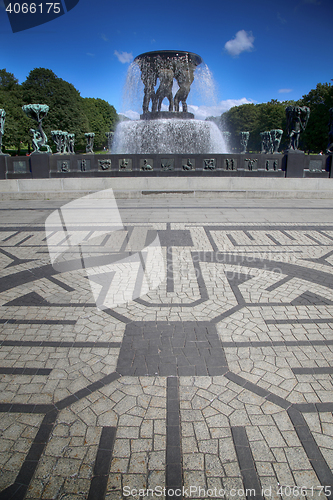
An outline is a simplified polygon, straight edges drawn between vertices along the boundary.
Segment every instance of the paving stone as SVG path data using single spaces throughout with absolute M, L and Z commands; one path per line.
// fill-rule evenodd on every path
M 177 199 L 177 213 L 171 202 L 151 198 L 149 208 L 145 200 L 121 200 L 128 221 L 123 233 L 139 234 L 143 223 L 159 231 L 163 249 L 172 248 L 173 273 L 166 282 L 139 299 L 109 310 L 96 310 L 89 284 L 82 271 L 56 272 L 50 265 L 39 210 L 47 205 L 46 214 L 59 207 L 55 202 L 0 202 L 8 217 L 0 233 L 0 260 L 5 263 L 0 274 L 0 441 L 1 489 L 8 487 L 20 477 L 29 484 L 25 498 L 38 499 L 87 497 L 95 467 L 103 455 L 111 461 L 107 474 L 107 499 L 121 499 L 123 487 L 142 488 L 167 485 L 165 471 L 175 461 L 175 477 L 181 478 L 181 459 L 183 466 L 183 485 L 226 488 L 228 499 L 232 488 L 242 489 L 248 480 L 243 468 L 243 454 L 235 445 L 230 427 L 244 427 L 260 484 L 264 489 L 277 480 L 282 484 L 317 485 L 325 481 L 333 485 L 333 386 L 330 375 L 333 347 L 332 327 L 333 275 L 331 268 L 333 237 L 332 204 L 330 200 L 273 200 L 246 200 L 246 205 L 236 200 Z M 168 213 L 168 222 L 156 221 L 152 205 L 159 207 L 159 214 Z M 115 429 L 114 446 L 101 438 L 111 427 Z M 177 425 L 179 446 L 170 441 L 171 427 Z M 35 457 L 38 465 L 33 476 L 26 457 Z M 24 213 L 28 223 L 20 222 Z M 270 498 L 278 500 L 274 490 Z M 28 260 L 19 264 L 17 258 Z M 34 210 L 26 211 L 30 203 Z

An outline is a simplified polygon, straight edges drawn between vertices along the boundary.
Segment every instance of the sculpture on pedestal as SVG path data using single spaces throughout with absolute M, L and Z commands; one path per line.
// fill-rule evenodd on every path
M 107 138 L 108 142 L 108 152 L 111 153 L 112 145 L 114 136 L 114 132 L 110 131 L 111 132 L 106 132 L 105 134 Z
M 4 129 L 5 119 L 6 113 L 4 109 L 0 109 L 0 155 L 4 155 L 4 153 L 2 151 L 2 138 L 4 133 Z
M 95 134 L 93 133 L 85 133 L 86 141 L 87 139 L 86 149 L 86 153 L 93 153 L 93 149 L 94 141 Z
M 63 131 L 57 130 L 55 130 L 50 132 L 53 140 L 57 147 L 56 154 L 65 154 L 67 153 L 68 141 L 68 133 Z
M 289 143 L 288 150 L 298 150 L 300 135 L 301 132 L 305 130 L 310 114 L 310 109 L 305 106 L 301 107 L 297 106 L 286 106 L 287 129 L 287 133 L 289 137 Z
M 274 154 L 278 153 L 278 151 L 283 134 L 283 130 L 279 129 L 275 129 L 270 131 L 271 140 L 272 146 L 272 153 Z
M 329 135 L 329 140 L 326 153 L 328 154 L 332 154 L 333 152 L 333 108 L 330 108 L 329 112 L 330 116 L 329 123 L 329 132 L 328 137 Z
M 37 121 L 38 129 L 30 129 L 30 133 L 32 136 L 32 142 L 34 150 L 32 154 L 35 153 L 44 153 L 40 149 L 41 147 L 45 147 L 47 153 L 52 153 L 51 149 L 47 143 L 47 137 L 42 128 L 42 121 L 47 114 L 49 110 L 49 106 L 42 104 L 29 104 L 22 107 L 24 112 L 28 117 L 33 119 Z
M 75 154 L 74 148 L 75 142 L 75 134 L 73 133 L 68 133 L 67 136 L 67 150 L 69 154 Z
M 240 139 L 241 151 L 239 151 L 243 154 L 246 153 L 247 149 L 247 146 L 249 138 L 250 133 L 247 131 L 243 131 L 245 132 L 240 132 Z
M 271 135 L 269 131 L 265 131 L 260 133 L 261 139 L 261 153 L 266 153 L 264 154 L 270 153 L 272 152 L 272 148 Z
M 278 153 L 278 151 L 283 133 L 283 130 L 279 129 L 273 129 L 275 130 L 261 132 L 260 134 L 261 138 L 261 153 L 270 154 L 274 154 Z

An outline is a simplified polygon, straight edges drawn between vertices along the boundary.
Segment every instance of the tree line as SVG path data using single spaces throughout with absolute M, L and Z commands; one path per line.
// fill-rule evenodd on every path
M 286 117 L 285 108 L 290 105 L 297 106 L 306 106 L 310 108 L 310 117 L 305 131 L 301 134 L 300 145 L 301 150 L 317 153 L 321 151 L 326 151 L 328 140 L 329 109 L 333 107 L 333 86 L 329 83 L 319 83 L 314 89 L 297 101 L 282 101 L 272 100 L 266 103 L 255 104 L 251 103 L 233 107 L 219 117 L 215 118 L 211 117 L 207 119 L 213 121 L 218 125 L 220 129 L 231 133 L 230 142 L 230 147 L 236 152 L 239 147 L 239 135 L 241 131 L 248 131 L 250 134 L 247 151 L 261 151 L 261 141 L 260 132 L 276 129 L 282 129 L 284 133 L 280 145 L 280 151 L 287 148 L 289 140 L 286 133 Z
M 52 70 L 41 68 L 35 68 L 29 74 L 26 80 L 20 85 L 13 74 L 4 69 L 0 70 L 0 107 L 6 111 L 5 133 L 2 141 L 4 148 L 16 150 L 19 155 L 23 144 L 31 144 L 30 128 L 36 128 L 36 123 L 22 112 L 22 105 L 33 103 L 47 104 L 50 108 L 47 116 L 43 121 L 43 128 L 49 140 L 49 146 L 54 147 L 51 137 L 51 130 L 62 130 L 75 134 L 75 146 L 77 151 L 85 150 L 86 141 L 84 136 L 86 132 L 95 132 L 94 145 L 95 149 L 103 148 L 107 143 L 105 132 L 114 131 L 119 118 L 114 107 L 104 100 L 97 98 L 83 98 L 73 85 L 56 76 Z M 254 104 L 245 104 L 233 107 L 219 117 L 209 117 L 208 120 L 214 121 L 221 129 L 231 133 L 230 146 L 236 152 L 239 147 L 239 135 L 242 130 L 250 132 L 248 151 L 261 151 L 261 132 L 282 128 L 284 132 L 279 150 L 285 149 L 288 145 L 289 140 L 286 133 L 286 119 L 285 108 L 290 105 L 308 106 L 311 111 L 306 130 L 301 134 L 300 149 L 317 153 L 326 150 L 328 139 L 329 108 L 333 108 L 333 86 L 329 83 L 320 83 L 299 101 L 282 101 L 272 100 L 266 103 Z
M 33 103 L 47 104 L 50 108 L 47 116 L 43 121 L 43 128 L 48 138 L 48 142 L 51 147 L 55 147 L 51 138 L 51 130 L 62 130 L 75 134 L 75 150 L 85 150 L 86 141 L 84 136 L 86 132 L 95 132 L 94 145 L 95 149 L 101 149 L 108 143 L 104 133 L 115 129 L 118 118 L 115 108 L 106 101 L 98 98 L 83 98 L 73 85 L 56 76 L 53 71 L 43 68 L 36 68 L 31 71 L 25 81 L 20 85 L 16 77 L 4 69 L 0 70 L 0 108 L 5 110 L 6 114 L 5 131 L 2 141 L 4 148 L 16 150 L 19 155 L 21 154 L 22 144 L 31 144 L 31 137 L 28 130 L 36 127 L 36 122 L 26 116 L 22 110 L 23 105 Z

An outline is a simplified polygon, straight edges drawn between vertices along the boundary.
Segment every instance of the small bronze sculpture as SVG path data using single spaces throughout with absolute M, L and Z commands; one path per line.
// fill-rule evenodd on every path
M 261 138 L 261 153 L 270 154 L 274 154 L 278 153 L 278 151 L 281 140 L 283 134 L 283 130 L 279 129 L 273 129 L 275 130 L 261 132 L 260 134 Z
M 195 170 L 192 163 L 191 162 L 189 158 L 186 163 L 186 165 L 183 165 L 183 170 Z
M 66 173 L 70 171 L 69 166 L 69 162 L 67 161 L 63 161 L 61 164 L 61 172 L 62 172 Z
M 287 129 L 287 133 L 289 137 L 289 143 L 288 150 L 298 150 L 300 135 L 301 132 L 305 130 L 310 114 L 310 109 L 305 106 L 301 107 L 297 106 L 286 106 Z
M 67 136 L 67 150 L 69 154 L 75 154 L 74 148 L 75 142 L 75 134 L 73 133 L 68 133 Z
M 256 162 L 257 162 L 257 159 L 246 159 L 244 160 L 248 162 L 248 170 L 251 171 L 252 171 L 254 167 Z
M 52 138 L 57 147 L 56 154 L 66 154 L 67 152 L 68 138 L 68 133 L 63 131 L 57 130 L 52 130 L 51 133 Z
M 93 152 L 94 139 L 95 135 L 94 133 L 85 133 L 86 141 L 87 139 L 86 150 L 86 154 L 92 154 Z
M 106 132 L 105 134 L 107 138 L 108 142 L 108 152 L 111 153 L 112 145 L 114 136 L 114 132 L 110 131 L 111 132 Z
M 214 157 L 213 159 L 204 159 L 204 170 L 215 170 L 216 166 Z
M 128 165 L 128 161 L 126 159 L 122 159 L 122 162 L 119 167 L 120 170 L 127 170 Z
M 226 164 L 226 170 L 234 170 L 234 159 L 232 158 L 228 158 L 225 160 Z
M 105 169 L 106 170 L 111 169 L 111 160 L 109 159 L 104 159 L 102 160 L 98 160 L 98 164 L 104 172 Z
M 245 154 L 247 150 L 247 146 L 249 138 L 250 133 L 247 131 L 243 132 L 240 132 L 240 141 L 241 149 L 243 150 L 239 151 L 243 154 Z
M 143 162 L 143 164 L 141 168 L 142 171 L 146 171 L 153 170 L 153 167 L 149 164 L 148 163 L 147 159 L 144 159 Z
M 283 130 L 279 129 L 275 129 L 270 131 L 271 140 L 272 148 L 272 153 L 274 154 L 278 153 L 278 151 L 283 134 Z
M 49 106 L 42 104 L 29 104 L 22 107 L 24 112 L 28 117 L 33 119 L 37 121 L 38 129 L 30 129 L 30 133 L 32 136 L 32 142 L 34 150 L 32 154 L 35 153 L 43 153 L 40 150 L 41 147 L 46 147 L 47 153 L 52 153 L 51 148 L 47 144 L 47 137 L 42 128 L 42 121 L 47 114 L 49 110 Z
M 260 133 L 261 139 L 261 153 L 266 153 L 264 154 L 270 153 L 272 152 L 272 148 L 271 135 L 269 131 L 265 131 Z
M 172 160 L 170 162 L 162 163 L 161 164 L 161 170 L 164 171 L 172 171 L 174 170 L 174 166 Z

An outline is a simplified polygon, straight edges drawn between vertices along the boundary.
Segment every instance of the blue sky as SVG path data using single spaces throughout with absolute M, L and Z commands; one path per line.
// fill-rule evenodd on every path
M 217 116 L 233 105 L 249 102 L 266 102 L 272 99 L 284 100 L 301 98 L 319 83 L 331 82 L 333 78 L 332 61 L 332 42 L 333 0 L 171 0 L 164 2 L 145 0 L 80 0 L 77 6 L 64 15 L 38 27 L 16 33 L 12 33 L 3 2 L 0 0 L 0 68 L 5 68 L 23 82 L 31 70 L 37 67 L 49 68 L 59 77 L 73 84 L 83 97 L 98 97 L 106 100 L 119 111 L 135 116 L 134 112 L 140 112 L 140 108 L 123 104 L 122 96 L 127 71 L 130 63 L 136 55 L 149 51 L 174 49 L 191 51 L 200 55 L 211 71 L 216 85 L 215 100 L 193 93 L 187 100 L 198 117 Z

